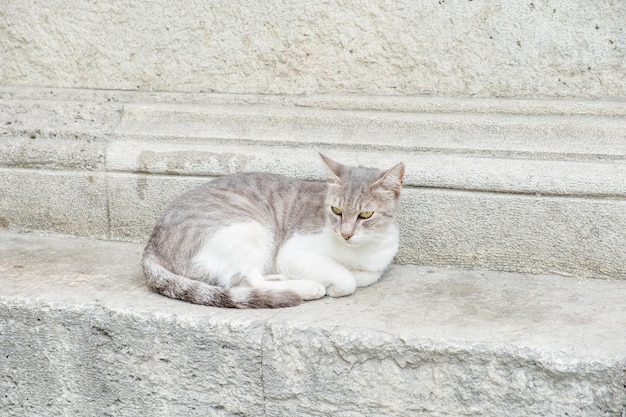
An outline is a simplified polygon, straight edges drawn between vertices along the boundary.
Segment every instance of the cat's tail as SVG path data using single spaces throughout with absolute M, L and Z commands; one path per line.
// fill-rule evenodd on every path
M 202 305 L 219 307 L 238 308 L 279 308 L 295 306 L 301 304 L 304 300 L 294 292 L 284 290 L 264 289 L 249 287 L 240 287 L 226 288 L 212 285 L 175 274 L 162 266 L 158 257 L 153 253 L 146 251 L 143 258 L 143 269 L 147 282 L 148 287 L 161 294 L 171 298 Z

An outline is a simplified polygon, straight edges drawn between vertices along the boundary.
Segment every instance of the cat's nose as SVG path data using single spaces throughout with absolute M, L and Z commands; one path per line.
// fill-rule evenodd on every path
M 346 241 L 350 239 L 353 235 L 353 233 L 346 233 L 342 232 L 341 235 Z

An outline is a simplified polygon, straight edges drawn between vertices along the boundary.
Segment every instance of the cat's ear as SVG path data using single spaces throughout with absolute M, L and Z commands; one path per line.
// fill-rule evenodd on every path
M 400 162 L 382 174 L 381 178 L 376 181 L 373 185 L 374 188 L 379 186 L 389 190 L 393 191 L 395 196 L 398 197 L 402 188 L 405 170 L 404 164 Z
M 329 171 L 330 176 L 330 180 L 335 183 L 340 183 L 341 181 L 340 176 L 343 169 L 343 165 L 331 159 L 325 155 L 319 152 L 321 158 L 327 167 Z

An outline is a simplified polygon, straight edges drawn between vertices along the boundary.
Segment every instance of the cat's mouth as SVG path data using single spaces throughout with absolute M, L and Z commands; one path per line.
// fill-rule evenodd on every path
M 338 233 L 335 233 L 336 238 L 340 241 L 344 243 L 345 245 L 354 247 L 362 245 L 364 243 L 363 240 L 358 237 L 353 235 L 347 238 Z

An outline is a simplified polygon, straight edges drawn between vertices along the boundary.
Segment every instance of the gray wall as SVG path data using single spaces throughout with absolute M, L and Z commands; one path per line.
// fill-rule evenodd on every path
M 95 2 L 88 0 L 51 0 L 43 2 L 3 1 L 1 6 L 0 84 L 101 89 L 192 91 L 271 94 L 333 93 L 464 96 L 531 97 L 626 97 L 626 44 L 626 2 L 608 0 L 470 1 L 358 1 L 312 2 L 237 0 L 187 1 L 135 1 Z

